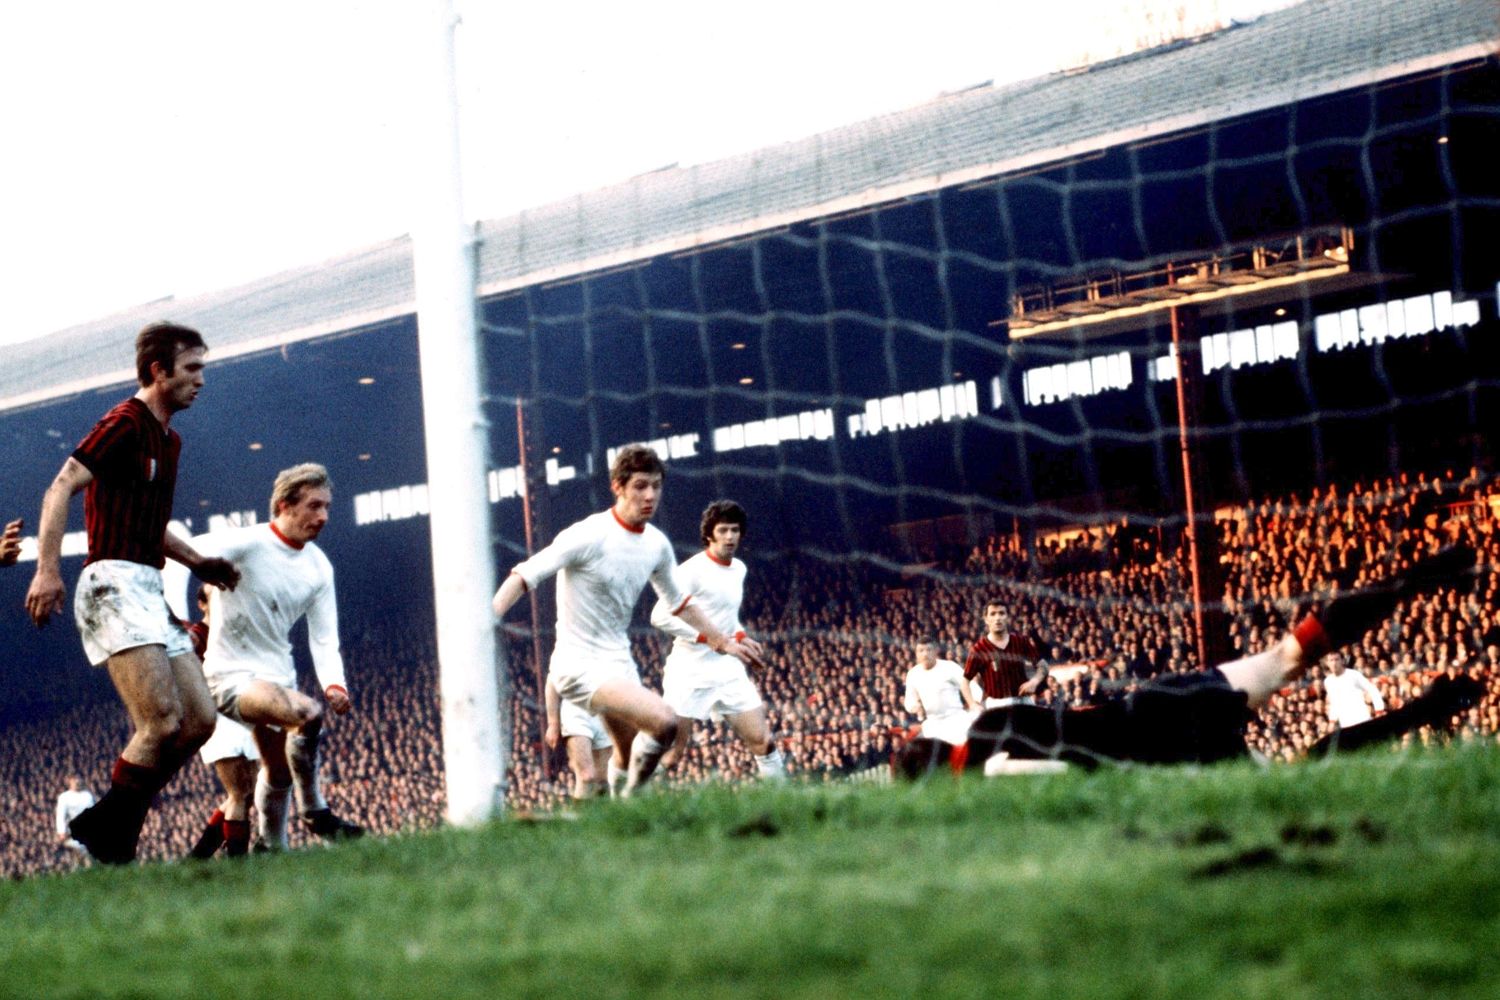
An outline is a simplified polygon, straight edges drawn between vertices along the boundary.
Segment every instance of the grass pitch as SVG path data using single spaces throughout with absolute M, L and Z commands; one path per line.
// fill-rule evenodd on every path
M 706 790 L 591 806 L 571 819 L 505 820 L 476 831 L 441 831 L 268 857 L 90 871 L 0 884 L 0 995 L 20 997 L 442 997 L 1146 997 L 1495 997 L 1500 977 L 1500 747 L 1459 747 L 1260 769 L 1251 764 L 882 786 L 843 783 Z

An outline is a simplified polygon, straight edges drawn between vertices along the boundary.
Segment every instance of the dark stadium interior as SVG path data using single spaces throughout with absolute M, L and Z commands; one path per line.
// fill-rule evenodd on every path
M 1204 335 L 1275 322 L 1280 309 L 1299 326 L 1296 358 L 1220 369 L 1205 376 L 1202 455 L 1216 502 L 1270 522 L 1266 507 L 1292 497 L 1314 512 L 1330 485 L 1391 504 L 1390 523 L 1420 541 L 1422 528 L 1406 523 L 1416 489 L 1381 492 L 1376 482 L 1479 470 L 1466 492 L 1478 532 L 1493 550 L 1493 429 L 1500 425 L 1500 315 L 1496 315 L 1500 220 L 1500 74 L 1493 60 L 1268 111 L 1022 175 L 951 187 L 888 205 L 492 298 L 481 304 L 493 468 L 519 465 L 515 404 L 524 399 L 543 430 L 534 463 L 553 457 L 578 475 L 549 489 L 542 536 L 607 503 L 606 450 L 631 441 L 697 434 L 696 455 L 672 458 L 661 525 L 685 555 L 696 548 L 698 511 L 714 496 L 738 496 L 751 509 L 752 616 L 780 636 L 789 663 L 767 683 L 777 725 L 794 737 L 803 770 L 849 770 L 878 758 L 902 719 L 894 686 L 912 628 L 932 626 L 950 646 L 975 630 L 967 589 L 903 579 L 903 564 L 936 564 L 976 587 L 995 580 L 1056 579 L 1067 552 L 1012 542 L 1068 525 L 1093 528 L 1090 560 L 1123 551 L 1122 518 L 1174 551 L 1183 507 L 1175 387 L 1149 373 L 1171 342 L 1165 323 L 1101 339 L 1010 340 L 1000 325 L 1022 288 L 1100 272 L 1149 268 L 1232 245 L 1339 224 L 1355 232 L 1355 269 L 1390 276 L 1378 286 L 1316 295 L 1296 285 L 1281 302 L 1204 318 Z M 391 828 L 437 815 L 431 562 L 425 514 L 356 525 L 354 497 L 427 479 L 414 317 L 211 365 L 203 397 L 174 424 L 185 440 L 176 514 L 200 532 L 210 516 L 264 510 L 275 471 L 301 460 L 323 461 L 336 483 L 336 514 L 319 541 L 335 565 L 352 679 L 388 704 L 353 724 L 342 767 L 352 772 L 392 725 L 421 808 L 383 803 Z M 106 677 L 86 666 L 68 620 L 37 631 L 11 617 L 0 721 L 15 728 L 99 704 L 107 725 L 122 725 Z M 35 522 L 39 499 L 63 459 L 105 407 L 131 390 L 119 385 L 0 415 L 10 466 L 0 489 L 0 511 Z M 1327 351 L 1314 346 L 1316 316 L 1436 291 L 1478 304 L 1478 323 Z M 976 415 L 857 437 L 849 427 L 870 400 L 969 382 L 976 383 Z M 1051 403 L 1025 403 L 1025 370 L 1120 351 L 1131 357 L 1131 386 Z M 714 454 L 714 429 L 830 408 L 833 435 Z M 526 758 L 537 720 L 530 656 L 517 635 L 510 654 L 518 685 L 516 755 Z M 494 504 L 494 547 L 501 572 L 525 553 L 521 501 L 511 496 Z M 1240 649 L 1256 648 L 1286 622 L 1259 611 L 1253 585 L 1242 594 Z M 1163 669 L 1190 648 L 1180 620 L 1139 627 Z M 1180 607 L 1182 580 L 1164 569 L 1160 580 L 1142 570 L 1138 597 Z M 1228 557 L 1250 577 L 1250 547 L 1279 560 L 1286 519 Z M 0 574 L 0 604 L 19 609 L 31 573 L 27 564 Z M 558 795 L 530 756 L 520 786 L 540 804 Z M 1495 610 L 1492 591 L 1464 666 L 1482 663 Z M 705 776 L 744 764 L 711 748 L 689 766 Z M 956 517 L 959 529 L 903 535 L 891 526 Z M 1451 647 L 1464 629 L 1433 607 L 1433 632 Z M 1089 596 L 1100 584 L 1089 568 L 1054 584 Z M 1083 639 L 1058 640 L 1079 660 L 1106 656 Z M 424 704 L 417 737 L 403 718 L 405 697 Z M 794 637 L 823 632 L 815 652 L 796 660 Z M 88 762 L 59 750 L 50 774 Z M 200 768 L 191 780 L 203 805 L 210 779 Z M 1060 635 L 1038 606 L 1033 627 Z M 1452 660 L 1415 660 L 1415 668 L 1437 670 Z

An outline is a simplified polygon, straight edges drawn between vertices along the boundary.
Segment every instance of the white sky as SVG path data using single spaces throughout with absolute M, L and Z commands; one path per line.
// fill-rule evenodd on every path
M 250 5 L 195 0 L 52 0 L 7 4 L 0 19 L 0 133 L 7 150 L 0 187 L 1 344 L 35 337 L 169 295 L 189 297 L 358 249 L 412 230 L 412 144 L 421 28 L 415 11 L 432 0 L 265 0 Z M 1192 24 L 1251 17 L 1295 0 L 762 0 L 752 5 L 701 0 L 556 0 L 511 3 L 454 0 L 463 19 L 459 55 L 466 209 L 474 218 L 493 218 L 660 167 L 715 159 L 906 107 L 981 81 L 1021 79 L 1132 49 L 1183 8 Z

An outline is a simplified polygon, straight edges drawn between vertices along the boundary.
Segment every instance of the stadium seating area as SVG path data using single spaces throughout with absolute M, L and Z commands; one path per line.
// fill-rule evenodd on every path
M 973 550 L 913 569 L 899 585 L 852 562 L 834 565 L 765 561 L 752 567 L 745 618 L 768 645 L 770 668 L 760 683 L 792 775 L 853 774 L 882 764 L 911 720 L 899 707 L 913 639 L 928 632 L 957 660 L 980 631 L 983 598 L 997 592 L 1009 598 L 1017 627 L 1034 633 L 1058 664 L 1081 665 L 1047 695 L 1078 704 L 1116 696 L 1146 676 L 1197 668 L 1181 548 L 1112 529 L 1041 541 L 1029 554 L 1015 537 L 995 536 Z M 1278 640 L 1305 603 L 1337 586 L 1358 587 L 1455 536 L 1480 550 L 1480 574 L 1470 593 L 1447 591 L 1403 604 L 1389 622 L 1348 652 L 1355 666 L 1376 680 L 1394 708 L 1440 672 L 1466 672 L 1486 684 L 1487 697 L 1462 720 L 1462 738 L 1495 740 L 1500 734 L 1500 485 L 1445 472 L 1332 487 L 1222 511 L 1218 520 L 1235 652 L 1253 653 Z M 344 641 L 356 711 L 332 722 L 325 765 L 328 795 L 334 806 L 379 834 L 437 825 L 443 813 L 443 786 L 434 644 L 427 624 L 347 626 Z M 69 856 L 54 844 L 52 807 L 68 773 L 78 773 L 97 791 L 128 732 L 118 703 L 102 702 L 0 729 L 0 783 L 7 833 L 0 845 L 0 871 L 13 876 L 69 867 Z M 560 755 L 543 751 L 535 674 L 524 637 L 512 632 L 514 754 L 508 800 L 514 809 L 550 809 L 565 799 L 570 782 Z M 194 761 L 164 794 L 142 833 L 143 858 L 183 856 L 220 793 L 207 767 Z M 1291 759 L 1328 730 L 1316 668 L 1304 681 L 1276 696 L 1250 730 L 1251 745 L 1270 758 Z M 663 780 L 675 784 L 748 779 L 755 772 L 750 757 L 721 723 L 701 728 L 689 753 Z M 644 627 L 635 638 L 649 685 L 657 685 L 666 643 Z

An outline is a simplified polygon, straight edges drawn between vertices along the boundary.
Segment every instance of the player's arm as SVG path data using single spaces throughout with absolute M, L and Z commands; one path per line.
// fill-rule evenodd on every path
M 1047 661 L 1039 656 L 1034 663 L 1034 674 L 1018 688 L 1019 694 L 1026 695 L 1035 693 L 1045 687 L 1050 675 Z
M 1368 695 L 1373 713 L 1379 713 L 1385 711 L 1385 704 L 1384 699 L 1377 685 L 1363 674 L 1359 674 L 1360 685 Z
M 554 575 L 563 567 L 577 562 L 586 557 L 589 549 L 594 543 L 586 537 L 577 524 L 561 531 L 552 543 L 514 567 L 500 585 L 492 600 L 492 608 L 497 619 L 503 618 L 529 589 L 540 584 Z
M 44 494 L 38 525 L 38 540 L 37 567 L 25 600 L 28 613 L 37 626 L 45 625 L 54 613 L 62 613 L 65 593 L 60 571 L 62 538 L 66 530 L 68 510 L 72 497 L 87 486 L 94 478 L 93 473 L 75 458 L 70 456 Z
M 969 682 L 961 676 L 957 680 L 958 685 L 966 711 L 972 711 L 979 707 L 971 691 Z
M 764 668 L 764 649 L 758 641 L 748 637 L 737 639 L 718 630 L 701 609 L 689 602 L 675 614 L 692 629 L 695 636 L 701 635 L 705 643 L 717 653 L 734 656 L 742 661 L 746 666 L 758 669 Z
M 163 534 L 163 549 L 166 556 L 187 567 L 202 581 L 222 589 L 233 590 L 239 582 L 240 574 L 234 564 L 225 558 L 203 555 L 187 541 L 168 529 Z
M 676 638 L 682 638 L 690 642 L 697 641 L 702 635 L 683 621 L 680 617 L 673 613 L 673 608 L 663 599 L 659 598 L 653 607 L 650 619 L 652 625 Z
M 512 571 L 501 584 L 492 600 L 492 607 L 497 618 L 502 618 L 526 592 L 528 587 L 524 579 L 517 573 Z
M 908 676 L 903 701 L 903 708 L 909 713 L 916 715 L 919 721 L 924 721 L 926 715 L 922 701 L 914 685 Z
M 546 716 L 546 727 L 544 737 L 544 743 L 550 749 L 556 749 L 560 739 L 560 707 L 561 699 L 549 675 L 544 687 L 544 696 Z
M 21 532 L 24 526 L 23 519 L 16 519 L 6 524 L 0 536 L 0 566 L 6 566 L 13 565 L 19 557 Z
M 986 658 L 982 657 L 976 649 L 971 649 L 966 656 L 963 667 L 963 673 L 965 678 L 973 680 L 983 672 L 986 664 Z
M 336 715 L 346 714 L 352 707 L 347 690 L 345 672 L 339 644 L 335 591 L 331 577 L 316 594 L 306 613 L 309 648 L 315 672 L 330 707 Z

